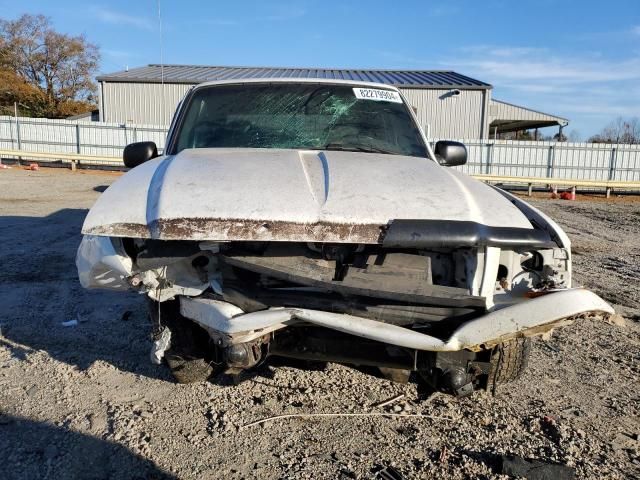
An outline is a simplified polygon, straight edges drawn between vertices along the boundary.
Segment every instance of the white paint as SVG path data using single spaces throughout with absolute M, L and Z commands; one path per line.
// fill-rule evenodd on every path
M 325 172 L 326 170 L 326 158 L 324 154 L 315 152 L 305 151 L 300 151 L 299 154 L 301 166 L 306 179 L 309 190 L 317 204 L 321 207 L 326 202 L 328 195 L 328 183 L 329 179 Z
M 495 190 L 458 172 L 449 170 L 426 158 L 354 152 L 281 150 L 277 149 L 188 149 L 175 156 L 152 160 L 128 172 L 103 193 L 85 219 L 83 233 L 90 234 L 110 225 L 126 223 L 143 227 L 156 220 L 174 220 L 207 218 L 290 222 L 304 224 L 322 223 L 356 225 L 385 225 L 395 219 L 431 219 L 461 221 L 474 221 L 491 226 L 532 228 L 525 215 Z M 199 231 L 183 238 L 195 240 L 240 240 L 244 238 L 220 232 Z M 324 238 L 294 238 L 266 230 L 264 240 L 322 241 Z M 325 169 L 308 169 L 312 155 Z M 137 232 L 128 232 L 127 236 L 144 236 Z
M 180 311 L 182 315 L 195 321 L 200 324 L 217 331 L 223 331 L 226 333 L 235 333 L 229 330 L 230 324 L 229 320 L 235 316 L 244 314 L 244 311 L 232 304 L 227 302 L 211 299 L 201 298 L 203 299 L 194 299 L 187 297 L 180 297 Z
M 484 265 L 480 290 L 480 295 L 486 299 L 486 305 L 488 309 L 494 306 L 493 295 L 495 291 L 496 282 L 499 266 L 501 249 L 494 247 L 485 247 L 484 256 Z
M 501 337 L 559 321 L 566 318 L 591 312 L 596 313 L 613 314 L 614 310 L 610 305 L 594 293 L 585 289 L 568 289 L 558 291 L 539 297 L 523 301 L 517 304 L 495 310 L 479 318 L 467 322 L 458 328 L 447 343 L 451 344 L 452 340 L 460 346 L 473 346 L 482 344 Z
M 571 247 L 571 242 L 568 236 L 560 226 L 552 219 L 541 211 L 511 193 L 494 186 L 492 188 L 508 199 L 525 214 L 527 218 L 534 221 L 542 228 L 552 235 L 558 237 L 563 247 L 569 251 Z
M 261 336 L 266 332 L 300 322 L 305 322 L 365 338 L 407 348 L 430 351 L 456 351 L 498 341 L 503 337 L 523 333 L 530 329 L 553 324 L 568 317 L 590 312 L 597 313 L 614 314 L 613 308 L 592 292 L 582 289 L 568 289 L 518 303 L 486 314 L 463 324 L 446 341 L 405 328 L 351 315 L 296 308 L 279 308 L 239 315 L 232 318 L 221 313 L 222 309 L 218 304 L 212 305 L 210 300 L 181 298 L 181 314 L 212 327 L 227 338 L 231 344 L 237 336 L 243 342 Z M 197 313 L 197 318 L 187 315 L 192 311 Z
M 126 278 L 132 275 L 132 261 L 124 252 L 120 239 L 89 235 L 85 235 L 82 240 L 77 252 L 76 261 L 80 283 L 84 288 L 105 288 L 119 290 L 125 290 L 130 288 Z
M 204 298 L 179 297 L 181 314 L 197 323 L 207 331 L 211 337 L 220 345 L 224 346 L 251 341 L 268 333 L 285 327 L 286 325 L 280 322 L 281 319 L 292 320 L 285 310 L 277 308 L 262 311 L 259 318 L 250 317 L 236 306 L 227 302 Z

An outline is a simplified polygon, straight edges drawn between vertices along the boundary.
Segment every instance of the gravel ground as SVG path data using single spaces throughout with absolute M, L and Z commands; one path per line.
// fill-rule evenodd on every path
M 115 174 L 45 170 L 30 172 L 14 169 L 0 172 L 0 451 L 3 478 L 375 478 L 379 470 L 391 465 L 408 478 L 508 478 L 500 473 L 500 455 L 512 454 L 575 466 L 579 478 L 640 478 L 640 401 L 640 202 L 532 201 L 564 226 L 574 242 L 575 283 L 590 287 L 614 305 L 625 318 L 625 327 L 588 319 L 556 332 L 549 342 L 535 341 L 529 370 L 520 381 L 501 390 L 496 398 L 481 392 L 461 401 L 438 393 L 421 400 L 416 384 L 395 384 L 354 369 L 332 364 L 323 369 L 291 365 L 265 367 L 239 385 L 206 383 L 186 386 L 174 384 L 165 368 L 152 365 L 147 358 L 151 343 L 143 298 L 137 295 L 81 290 L 73 262 L 83 216 L 105 186 L 117 178 Z M 308 413 L 412 413 L 425 417 L 390 417 L 290 418 L 244 428 L 246 424 L 275 414 Z M 404 397 L 386 407 L 375 407 L 376 403 L 403 393 Z M 62 321 L 79 319 L 76 327 L 62 327 Z

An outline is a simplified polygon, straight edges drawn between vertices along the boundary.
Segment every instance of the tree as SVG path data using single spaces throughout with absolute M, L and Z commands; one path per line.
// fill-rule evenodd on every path
M 590 138 L 588 142 L 597 143 L 609 143 L 632 144 L 640 144 L 640 121 L 637 117 L 629 118 L 618 117 L 618 118 L 602 129 L 600 133 Z
M 577 130 L 574 129 L 568 132 L 568 141 L 574 143 L 581 142 L 582 138 L 581 133 Z
M 31 85 L 11 70 L 0 68 L 0 115 L 14 115 L 14 104 L 18 104 L 22 114 L 25 108 L 30 116 L 39 117 L 46 116 L 46 106 L 45 97 L 42 91 L 38 88 Z
M 501 133 L 500 136 L 501 139 L 510 140 L 523 140 L 521 141 L 535 140 L 535 134 L 528 130 L 523 130 L 521 131 L 516 131 Z
M 553 140 L 553 141 L 560 142 L 567 142 L 567 136 L 563 133 L 559 132 L 552 136 Z
M 521 132 L 520 132 L 518 136 L 517 137 L 518 140 L 527 141 L 536 140 L 535 135 L 535 131 L 533 134 L 530 130 L 526 130 Z
M 41 15 L 30 15 L 26 14 L 14 21 L 0 20 L 0 98 L 3 108 L 7 107 L 6 101 L 11 100 L 22 103 L 31 116 L 44 116 L 56 118 L 88 111 L 94 109 L 96 86 L 92 79 L 97 71 L 100 56 L 97 46 L 88 42 L 84 36 L 71 36 L 54 31 L 48 18 Z

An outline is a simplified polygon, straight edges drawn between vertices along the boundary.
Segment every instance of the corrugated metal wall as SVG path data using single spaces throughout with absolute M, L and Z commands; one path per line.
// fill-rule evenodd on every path
M 430 136 L 436 138 L 480 138 L 487 129 L 482 126 L 486 119 L 483 110 L 483 96 L 491 94 L 486 90 L 460 90 L 460 95 L 451 95 L 451 89 L 400 89 L 412 106 L 417 107 L 417 115 L 421 125 Z M 185 84 L 158 84 L 148 83 L 104 82 L 102 96 L 104 103 L 101 107 L 103 121 L 122 123 L 138 123 L 160 125 L 168 125 L 177 105 L 192 85 Z
M 187 84 L 126 83 L 122 82 L 112 83 L 102 82 L 101 109 L 102 121 L 121 123 L 131 123 L 161 125 L 169 125 L 172 116 L 179 102 L 192 86 Z
M 483 113 L 483 95 L 489 95 L 488 91 L 478 90 L 460 90 L 460 95 L 452 95 L 450 90 L 428 89 L 400 89 L 411 105 L 417 108 L 417 116 L 422 127 L 430 138 L 445 138 L 449 139 L 462 138 L 481 138 L 486 129 L 482 126 L 485 119 Z

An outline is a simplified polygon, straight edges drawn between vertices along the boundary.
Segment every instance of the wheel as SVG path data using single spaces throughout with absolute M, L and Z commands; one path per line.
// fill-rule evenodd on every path
M 491 355 L 487 389 L 494 393 L 497 385 L 508 383 L 518 379 L 523 373 L 527 366 L 531 348 L 531 339 L 527 338 L 516 338 L 501 344 L 493 349 Z
M 178 302 L 174 300 L 161 303 L 158 310 L 158 302 L 150 301 L 149 306 L 150 315 L 155 327 L 161 330 L 164 326 L 171 331 L 170 345 L 164 354 L 164 358 L 173 376 L 178 383 L 186 384 L 206 381 L 221 369 L 221 364 L 215 361 L 215 346 L 210 344 L 210 338 L 206 331 L 190 320 L 180 315 Z
M 202 329 L 189 320 L 182 317 L 176 319 L 171 326 L 167 325 L 171 332 L 171 341 L 170 346 L 165 353 L 165 360 L 173 376 L 177 382 L 183 384 L 201 382 L 207 381 L 214 374 L 215 366 L 210 358 L 208 358 L 208 350 L 202 345 L 201 338 L 202 334 L 207 335 Z

